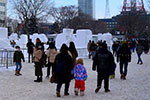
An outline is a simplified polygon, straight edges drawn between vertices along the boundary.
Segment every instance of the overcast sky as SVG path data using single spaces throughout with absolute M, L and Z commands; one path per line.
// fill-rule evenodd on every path
M 116 15 L 119 14 L 122 9 L 123 3 L 124 0 L 109 0 L 109 8 L 111 17 Z M 105 12 L 106 0 L 95 0 L 96 2 L 95 6 L 96 6 L 95 10 L 97 11 L 95 11 L 96 19 L 97 19 L 106 17 L 105 16 Z M 78 0 L 54 0 L 55 2 L 55 4 L 57 7 L 69 5 L 76 5 L 77 7 L 78 3 Z M 145 7 L 147 10 L 147 4 L 148 6 L 147 0 L 144 0 Z

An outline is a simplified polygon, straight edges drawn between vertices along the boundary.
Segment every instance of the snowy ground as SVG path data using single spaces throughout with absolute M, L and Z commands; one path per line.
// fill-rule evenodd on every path
M 74 94 L 74 81 L 71 82 L 70 91 L 70 95 L 66 97 L 67 96 L 63 96 L 63 92 L 64 88 L 62 88 L 61 93 L 62 97 L 58 99 L 55 95 L 55 89 L 56 85 L 55 84 L 51 84 L 50 85 L 49 80 L 45 79 L 42 83 L 36 83 L 32 81 L 36 78 L 34 75 L 34 69 L 33 64 L 23 63 L 23 68 L 22 73 L 23 75 L 18 77 L 14 75 L 14 67 L 11 68 L 7 70 L 2 70 L 4 69 L 0 68 L 0 100 L 55 100 L 61 100 L 93 100 L 143 100 L 150 100 L 150 53 L 149 55 L 143 54 L 142 59 L 143 57 L 144 64 L 142 65 L 138 65 L 136 64 L 137 60 L 137 58 L 136 54 L 132 54 L 132 61 L 129 65 L 127 80 L 120 80 L 119 67 L 117 63 L 116 78 L 112 80 L 110 80 L 110 88 L 111 92 L 109 93 L 105 93 L 103 87 L 97 94 L 94 92 L 96 87 L 96 72 L 91 71 L 92 61 L 88 59 L 84 59 L 84 63 L 87 69 L 88 73 L 88 78 L 86 82 L 86 88 L 85 95 L 84 97 L 76 96 Z M 43 72 L 44 70 L 44 77 L 46 74 L 46 70 L 44 67 Z

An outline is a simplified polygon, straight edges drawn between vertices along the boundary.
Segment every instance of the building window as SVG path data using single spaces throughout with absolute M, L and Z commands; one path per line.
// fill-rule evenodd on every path
M 0 2 L 0 6 L 4 6 L 5 8 L 5 3 Z
M 5 15 L 5 12 L 0 11 L 0 15 Z

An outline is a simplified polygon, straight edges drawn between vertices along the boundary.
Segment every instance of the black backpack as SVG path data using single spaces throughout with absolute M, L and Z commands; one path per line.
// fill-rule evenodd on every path
M 42 55 L 41 59 L 39 59 L 39 64 L 43 67 L 45 67 L 46 63 L 47 56 L 46 55 L 44 51 L 41 52 L 43 52 Z

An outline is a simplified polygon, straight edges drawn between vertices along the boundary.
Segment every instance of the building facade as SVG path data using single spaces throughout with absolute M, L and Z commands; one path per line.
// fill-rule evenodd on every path
M 78 0 L 78 4 L 79 10 L 83 13 L 88 15 L 94 19 L 95 17 L 95 0 Z
M 5 27 L 6 26 L 6 22 L 7 8 L 7 0 L 0 0 L 0 27 Z
M 107 27 L 107 31 L 110 32 L 113 30 L 118 28 L 118 20 L 117 22 L 118 16 L 114 16 L 116 17 L 113 17 L 109 19 L 99 19 L 99 21 L 106 23 Z

